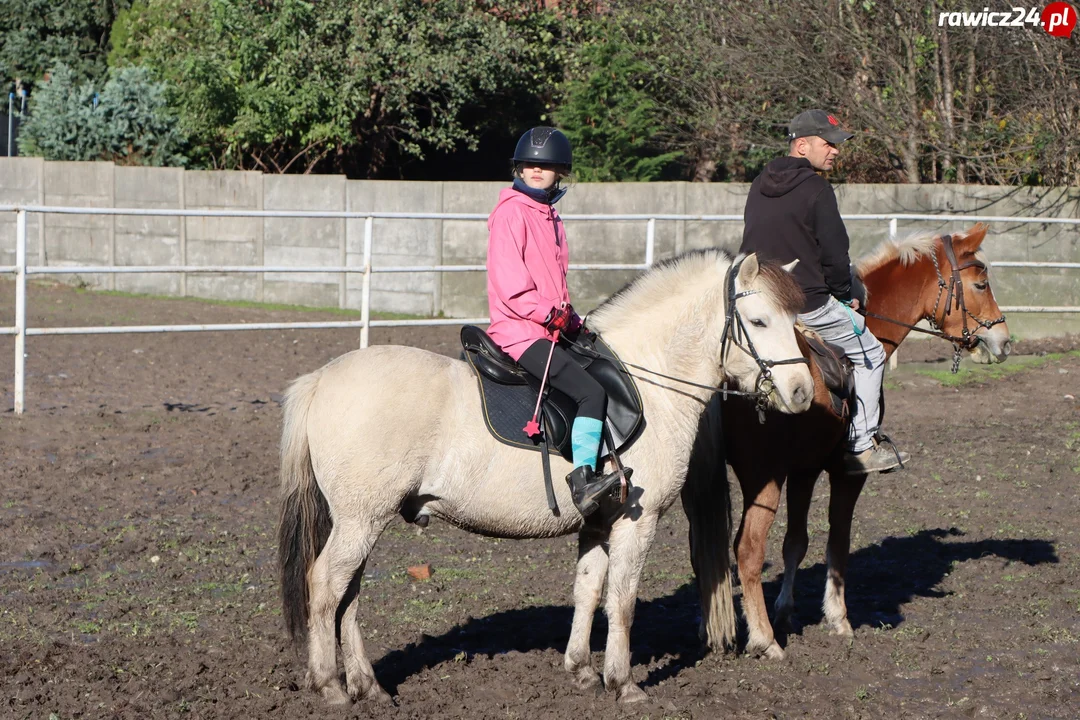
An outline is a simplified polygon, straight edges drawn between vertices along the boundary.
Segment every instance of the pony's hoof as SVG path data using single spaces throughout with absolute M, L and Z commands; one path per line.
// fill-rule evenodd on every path
M 848 639 L 852 639 L 854 636 L 853 630 L 848 620 L 846 618 L 833 624 L 830 631 L 830 634 Z
M 597 688 L 601 684 L 601 679 L 598 673 L 591 668 L 583 668 L 575 672 L 574 682 L 579 689 L 584 691 Z
M 369 690 L 365 697 L 369 700 L 384 705 L 392 705 L 394 702 L 392 696 L 387 692 L 376 682 Z
M 763 648 L 747 648 L 747 653 L 754 656 L 770 661 L 782 661 L 786 659 L 786 653 L 774 639 L 769 645 Z
M 638 703 L 647 700 L 648 696 L 640 687 L 635 684 L 631 683 L 619 689 L 617 698 L 619 703 L 625 705 Z
M 793 619 L 793 613 L 789 610 L 777 610 L 774 622 L 773 621 L 774 628 L 779 628 L 790 631 L 795 630 L 795 625 Z
M 763 657 L 768 660 L 777 662 L 784 661 L 787 657 L 785 652 L 775 641 L 763 652 Z
M 331 705 L 338 706 L 346 706 L 352 704 L 352 698 L 342 688 L 339 683 L 334 683 L 326 684 L 320 691 L 324 701 Z
M 357 701 L 371 701 L 383 704 L 393 704 L 393 699 L 381 686 L 378 682 L 372 681 L 367 688 L 355 687 L 350 684 L 348 689 L 350 697 Z

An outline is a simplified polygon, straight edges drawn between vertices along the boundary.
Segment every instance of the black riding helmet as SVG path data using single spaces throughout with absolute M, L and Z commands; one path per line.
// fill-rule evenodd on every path
M 561 131 L 553 127 L 539 126 L 531 129 L 522 135 L 518 142 L 512 159 L 515 166 L 530 162 L 565 166 L 569 171 L 572 167 L 572 151 L 570 141 Z

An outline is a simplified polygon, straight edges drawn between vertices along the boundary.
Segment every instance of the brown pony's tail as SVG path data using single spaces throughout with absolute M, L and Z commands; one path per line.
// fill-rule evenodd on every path
M 317 484 L 311 460 L 307 430 L 309 409 L 321 375 L 321 370 L 296 379 L 285 393 L 284 418 L 280 457 L 281 507 L 278 531 L 278 558 L 284 618 L 290 636 L 294 642 L 301 642 L 306 637 L 309 614 L 309 595 L 308 572 L 328 538 L 332 525 L 328 504 Z
M 692 563 L 700 596 L 701 608 L 700 636 L 710 649 L 722 652 L 734 647 L 736 635 L 736 615 L 734 607 L 729 549 L 732 529 L 730 497 L 721 424 L 721 400 L 717 395 L 702 414 L 682 493 L 683 506 L 690 524 L 689 539 Z

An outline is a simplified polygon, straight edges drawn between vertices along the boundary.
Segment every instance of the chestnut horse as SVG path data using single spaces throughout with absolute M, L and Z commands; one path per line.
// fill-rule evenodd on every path
M 788 622 L 794 607 L 794 579 L 808 546 L 807 519 L 814 486 L 822 470 L 829 472 L 830 492 L 826 587 L 822 609 L 833 634 L 852 636 L 843 593 L 854 509 L 867 475 L 845 475 L 842 465 L 842 442 L 846 436 L 846 421 L 834 414 L 820 370 L 809 353 L 816 394 L 811 410 L 798 416 L 768 412 L 762 424 L 754 407 L 740 398 L 713 401 L 704 415 L 683 493 L 684 507 L 690 520 L 691 553 L 702 602 L 702 636 L 714 650 L 732 645 L 735 624 L 721 622 L 732 600 L 728 566 L 703 566 L 708 545 L 729 542 L 730 520 L 726 482 L 717 482 L 725 476 L 724 452 L 742 487 L 744 513 L 734 546 L 743 593 L 742 609 L 748 626 L 747 652 L 778 660 L 784 657 L 768 619 L 761 581 L 768 533 L 776 514 L 783 485 L 787 480 L 789 523 L 783 546 L 785 568 L 782 589 L 775 606 L 777 622 Z M 1004 362 L 1010 350 L 1009 331 L 989 285 L 988 269 L 979 249 L 988 228 L 980 223 L 963 234 L 948 236 L 919 236 L 899 241 L 887 241 L 856 265 L 870 300 L 865 322 L 890 355 L 920 320 L 927 320 L 940 336 L 953 341 L 958 357 L 962 347 L 979 363 Z M 724 447 L 717 446 L 717 427 L 723 429 Z M 724 563 L 728 555 L 711 553 Z

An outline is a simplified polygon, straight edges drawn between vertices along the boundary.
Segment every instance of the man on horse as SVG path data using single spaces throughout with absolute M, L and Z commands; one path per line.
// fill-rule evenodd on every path
M 793 274 L 805 293 L 805 304 L 797 319 L 832 344 L 841 348 L 854 364 L 857 405 L 852 417 L 844 463 L 848 475 L 889 471 L 901 466 L 909 457 L 908 453 L 896 452 L 879 445 L 882 384 L 886 354 L 880 341 L 866 328 L 864 319 L 857 313 L 860 301 L 852 298 L 852 278 L 849 254 L 849 240 L 831 184 L 817 173 L 831 170 L 841 144 L 854 136 L 840 127 L 835 117 L 817 108 L 799 114 L 788 124 L 789 155 L 772 160 L 751 185 L 744 215 L 745 224 L 741 252 L 756 252 L 760 258 L 787 263 L 798 260 Z

